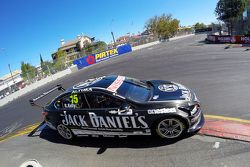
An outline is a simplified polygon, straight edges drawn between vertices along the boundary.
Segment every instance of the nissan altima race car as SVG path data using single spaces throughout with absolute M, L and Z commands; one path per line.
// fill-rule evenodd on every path
M 151 80 L 145 81 L 123 76 L 119 76 L 111 75 L 87 80 L 76 85 L 66 90 L 59 85 L 35 98 L 30 100 L 31 105 L 37 105 L 36 101 L 55 90 L 60 90 L 64 92 L 61 94 L 44 107 L 42 114 L 47 125 L 51 128 L 58 131 L 61 136 L 66 139 L 71 139 L 75 136 L 117 136 L 140 135 L 149 135 L 154 134 L 167 139 L 178 138 L 184 134 L 198 131 L 204 125 L 204 117 L 201 110 L 199 101 L 193 91 L 180 84 L 169 81 L 159 80 Z

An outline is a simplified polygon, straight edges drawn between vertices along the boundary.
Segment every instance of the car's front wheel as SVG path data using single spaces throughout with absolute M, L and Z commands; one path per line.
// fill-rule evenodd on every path
M 169 139 L 171 139 L 178 138 L 184 134 L 186 130 L 186 126 L 185 125 L 180 119 L 176 118 L 164 118 L 160 120 L 156 123 L 155 130 L 156 134 L 162 138 Z
M 68 140 L 72 139 L 74 137 L 72 131 L 67 127 L 64 125 L 60 124 L 57 126 L 57 130 L 60 135 L 64 138 Z

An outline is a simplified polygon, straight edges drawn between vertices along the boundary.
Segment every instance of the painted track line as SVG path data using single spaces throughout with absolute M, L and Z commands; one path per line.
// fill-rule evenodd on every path
M 37 122 L 39 123 L 32 124 L 25 127 L 20 130 L 17 131 L 6 135 L 2 137 L 0 137 L 0 143 L 7 140 L 18 137 L 19 136 L 27 134 L 31 132 L 38 126 L 40 126 L 38 125 L 42 123 L 41 122 Z
M 27 134 L 31 132 L 38 126 L 42 123 L 40 122 L 30 125 L 27 126 L 16 132 L 11 133 L 3 137 L 0 137 L 0 143 L 4 141 L 6 141 L 10 139 L 17 138 L 15 137 L 21 136 Z M 250 124 L 250 120 L 246 120 L 238 118 L 228 117 L 216 115 L 204 115 L 206 119 L 214 119 L 228 121 L 238 122 L 239 123 Z
M 233 121 L 241 123 L 245 123 L 250 124 L 250 120 L 246 120 L 238 118 L 229 117 L 214 115 L 205 115 L 204 114 L 205 118 L 210 119 L 216 119 L 229 121 Z

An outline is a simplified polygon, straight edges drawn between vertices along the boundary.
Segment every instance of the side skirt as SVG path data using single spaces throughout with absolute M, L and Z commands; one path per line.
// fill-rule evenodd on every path
M 99 131 L 87 130 L 75 129 L 71 129 L 74 135 L 79 136 L 93 135 L 93 136 L 97 135 L 101 135 L 105 137 L 109 137 L 118 136 L 125 137 L 131 135 L 151 135 L 151 132 L 148 132 L 146 133 L 142 131 L 126 132 L 119 132 L 103 131 Z

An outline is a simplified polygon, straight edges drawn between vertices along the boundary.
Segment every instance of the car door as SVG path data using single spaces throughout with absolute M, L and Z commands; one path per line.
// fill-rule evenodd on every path
M 88 113 L 89 107 L 83 94 L 81 93 L 69 93 L 64 96 L 58 99 L 55 103 L 55 107 L 58 109 L 59 113 L 58 113 L 60 117 L 59 118 L 59 123 L 60 123 L 70 128 L 74 134 L 78 135 L 85 134 L 84 132 L 79 131 L 79 129 L 88 129 L 90 122 L 89 124 Z
M 139 114 L 135 112 L 135 111 L 134 107 L 130 104 L 129 104 L 124 100 L 114 96 L 100 92 L 90 92 L 86 93 L 87 100 L 91 108 L 89 111 L 89 119 L 91 123 L 92 128 L 96 128 L 97 131 L 101 131 L 103 134 L 112 135 L 130 135 L 142 132 L 142 129 L 146 129 L 147 125 L 143 117 L 137 115 Z

